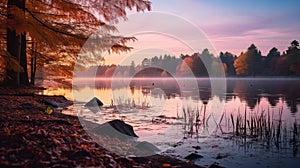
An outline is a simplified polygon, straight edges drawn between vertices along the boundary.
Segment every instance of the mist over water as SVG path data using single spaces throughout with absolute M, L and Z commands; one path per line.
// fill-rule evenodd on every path
M 114 89 L 120 90 L 125 90 L 128 96 L 139 97 L 147 96 L 146 92 L 142 93 L 143 89 L 148 88 L 149 91 L 154 90 L 149 96 L 153 95 L 161 97 L 165 99 L 171 99 L 176 97 L 185 98 L 191 98 L 197 100 L 201 103 L 208 103 L 212 98 L 217 97 L 220 101 L 224 101 L 228 105 L 230 101 L 239 100 L 242 104 L 246 105 L 249 109 L 253 109 L 260 105 L 274 107 L 283 105 L 287 107 L 289 113 L 297 113 L 300 99 L 300 92 L 297 91 L 300 89 L 300 79 L 286 78 L 226 78 L 226 92 L 219 94 L 213 94 L 211 90 L 211 84 L 213 81 L 217 83 L 219 79 L 217 78 L 200 78 L 196 79 L 199 90 L 199 97 L 195 96 L 191 96 L 188 92 L 192 92 L 194 88 L 185 87 L 186 90 L 182 92 L 178 85 L 178 80 L 187 81 L 183 84 L 188 84 L 191 79 L 187 78 L 181 78 L 177 79 L 171 78 L 131 78 L 133 79 L 121 78 L 114 79 L 106 78 L 96 78 L 95 80 L 85 79 L 79 79 L 77 88 L 72 88 L 76 90 L 85 89 L 94 89 L 96 93 L 101 91 L 106 93 L 111 92 L 113 82 Z M 99 98 L 107 104 L 111 104 L 112 94 L 105 94 L 105 96 L 101 95 Z
M 81 116 L 85 119 L 99 124 L 116 119 L 120 119 L 133 126 L 134 130 L 139 137 L 139 141 L 148 141 L 167 153 L 171 151 L 183 156 L 185 150 L 193 150 L 189 148 L 196 144 L 207 144 L 207 149 L 204 147 L 201 152 L 207 153 L 208 159 L 214 154 L 211 150 L 211 146 L 222 144 L 222 149 L 215 149 L 221 152 L 227 152 L 236 158 L 245 156 L 233 151 L 240 150 L 240 145 L 236 142 L 237 146 L 227 146 L 233 143 L 227 139 L 236 135 L 238 118 L 240 121 L 240 134 L 243 140 L 243 128 L 244 117 L 247 121 L 247 134 L 249 134 L 249 139 L 241 143 L 246 146 L 245 150 L 249 152 L 249 155 L 256 154 L 258 149 L 266 150 L 265 147 L 271 150 L 265 154 L 266 158 L 261 159 L 269 163 L 273 162 L 272 153 L 278 153 L 282 158 L 299 155 L 299 150 L 293 151 L 292 147 L 288 148 L 283 144 L 290 145 L 296 126 L 298 129 L 300 121 L 300 79 L 296 78 L 226 78 L 226 88 L 221 92 L 212 91 L 212 83 L 215 84 L 225 79 L 215 78 L 197 78 L 193 79 L 187 78 L 113 78 L 98 78 L 94 79 L 86 78 L 82 78 L 72 82 L 76 83 L 76 88 L 51 91 L 46 89 L 45 94 L 63 94 L 68 98 L 78 102 L 82 112 Z M 252 137 L 260 136 L 252 128 L 252 122 L 257 122 L 262 119 L 266 123 L 271 122 L 271 140 L 275 142 L 267 145 L 265 140 L 266 136 L 260 137 L 263 141 L 261 146 L 256 147 L 250 142 Z M 94 97 L 98 97 L 104 104 L 98 113 L 94 113 L 83 107 L 84 103 Z M 281 147 L 276 145 L 276 136 L 279 128 L 278 123 L 280 123 L 280 135 Z M 70 113 L 70 109 L 62 112 L 78 116 L 78 109 Z M 225 137 L 225 140 L 210 138 L 211 135 Z M 173 150 L 178 143 L 183 144 L 187 144 Z M 204 165 L 203 159 L 197 163 Z M 229 167 L 231 162 L 229 159 L 226 163 Z M 196 85 L 191 85 L 192 81 L 196 81 Z M 298 138 L 296 146 L 298 150 Z M 297 162 L 297 157 L 293 159 Z M 231 124 L 234 119 L 234 125 Z M 252 146 L 251 150 L 248 145 Z

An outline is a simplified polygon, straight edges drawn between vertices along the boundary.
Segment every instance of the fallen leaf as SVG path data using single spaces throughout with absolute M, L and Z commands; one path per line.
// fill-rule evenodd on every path
M 171 164 L 167 163 L 163 163 L 162 166 L 163 167 L 171 167 Z
M 50 115 L 53 111 L 53 110 L 49 105 L 45 111 L 46 113 Z

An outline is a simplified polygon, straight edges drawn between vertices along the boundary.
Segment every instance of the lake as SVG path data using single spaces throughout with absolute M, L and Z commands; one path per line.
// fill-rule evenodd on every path
M 73 80 L 73 89 L 46 89 L 43 94 L 59 94 L 64 95 L 69 99 L 74 100 L 75 104 L 71 109 L 62 111 L 67 114 L 78 115 L 86 120 L 101 124 L 114 119 L 120 119 L 133 126 L 136 133 L 139 137 L 138 141 L 147 141 L 153 144 L 166 154 L 181 158 L 191 152 L 202 153 L 206 159 L 199 159 L 194 162 L 204 165 L 216 161 L 226 166 L 233 166 L 232 158 L 236 164 L 249 163 L 254 159 L 259 160 L 260 164 L 272 165 L 274 161 L 274 153 L 288 163 L 299 161 L 299 141 L 300 97 L 300 79 L 295 78 L 210 78 L 200 78 L 196 79 L 186 78 L 175 79 L 171 78 L 140 78 L 128 79 L 120 78 L 112 79 L 100 78 L 94 79 L 82 78 Z M 94 97 L 98 97 L 104 104 L 103 108 L 92 110 L 84 107 L 85 103 Z M 215 160 L 216 152 L 223 152 L 225 159 Z M 256 155 L 262 150 L 268 152 L 265 156 L 258 159 Z M 201 150 L 197 151 L 191 146 L 201 145 Z M 239 153 L 242 145 L 244 154 Z

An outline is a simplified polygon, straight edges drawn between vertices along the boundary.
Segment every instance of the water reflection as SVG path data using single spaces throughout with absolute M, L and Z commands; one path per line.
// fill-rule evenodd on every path
M 298 112 L 297 105 L 299 105 L 300 92 L 298 91 L 300 88 L 300 80 L 294 79 L 255 79 L 257 80 L 249 79 L 238 79 L 240 80 L 232 79 L 227 79 L 227 86 L 228 93 L 232 93 L 236 95 L 240 100 L 245 101 L 249 108 L 253 109 L 255 106 L 259 105 L 262 98 L 266 98 L 270 106 L 275 107 L 278 103 L 281 98 L 287 105 L 292 113 Z
M 240 78 L 239 79 L 231 78 L 227 79 L 227 84 L 226 93 L 214 92 L 211 91 L 211 84 L 213 80 L 219 80 L 217 79 L 197 79 L 198 88 L 192 88 L 189 84 L 189 79 L 159 78 L 153 78 L 147 79 L 143 78 L 123 79 L 102 79 L 100 78 L 93 81 L 85 80 L 81 80 L 76 82 L 77 89 L 88 87 L 95 88 L 102 90 L 117 89 L 126 89 L 130 90 L 131 95 L 141 94 L 145 96 L 149 95 L 151 90 L 159 88 L 162 91 L 156 91 L 152 92 L 152 96 L 163 98 L 163 97 L 168 99 L 176 97 L 186 98 L 190 98 L 201 101 L 203 104 L 207 104 L 213 97 L 217 97 L 222 101 L 229 102 L 238 98 L 243 102 L 251 109 L 253 109 L 260 104 L 261 98 L 266 98 L 266 99 L 271 107 L 276 107 L 281 99 L 286 104 L 292 113 L 296 113 L 298 109 L 297 105 L 300 105 L 300 79 L 262 79 Z M 179 87 L 180 80 L 184 80 L 183 86 Z
M 190 79 L 158 78 L 140 78 L 126 79 L 122 78 L 111 79 L 99 78 L 95 80 L 87 79 L 75 79 L 78 81 L 73 81 L 77 86 L 73 89 L 74 99 L 80 102 L 86 102 L 96 95 L 108 108 L 103 110 L 100 114 L 89 115 L 89 111 L 83 110 L 85 118 L 102 123 L 116 118 L 123 119 L 134 127 L 138 135 L 146 141 L 153 142 L 159 146 L 168 146 L 170 140 L 185 137 L 193 134 L 203 136 L 214 132 L 214 126 L 222 132 L 227 133 L 239 131 L 243 132 L 244 128 L 250 128 L 246 131 L 251 134 L 255 127 L 255 122 L 259 122 L 258 118 L 264 118 L 266 122 L 273 122 L 272 132 L 277 136 L 278 128 L 285 130 L 290 125 L 296 124 L 296 129 L 300 115 L 299 111 L 300 99 L 300 79 L 266 79 L 230 78 L 226 80 L 227 83 L 225 92 L 213 92 L 211 89 L 213 84 L 217 83 L 219 79 L 196 79 L 197 87 L 195 88 Z M 216 101 L 224 102 L 225 107 L 214 107 Z M 279 118 L 281 119 L 280 111 L 283 112 L 282 117 L 284 124 L 280 125 Z M 184 105 L 184 102 L 190 102 L 194 102 L 193 106 Z M 151 135 L 156 137 L 151 139 Z M 112 109 L 108 107 L 117 107 Z M 162 140 L 157 142 L 154 140 Z

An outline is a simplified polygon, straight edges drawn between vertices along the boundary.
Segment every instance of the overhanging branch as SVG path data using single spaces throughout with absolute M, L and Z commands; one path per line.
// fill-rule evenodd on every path
M 25 7 L 25 11 L 29 13 L 31 17 L 35 19 L 37 21 L 43 26 L 52 31 L 58 33 L 68 36 L 76 38 L 82 40 L 86 40 L 89 38 L 84 37 L 74 34 L 66 32 L 61 31 L 54 28 L 46 24 L 41 20 L 34 15 L 31 11 L 26 8 Z

